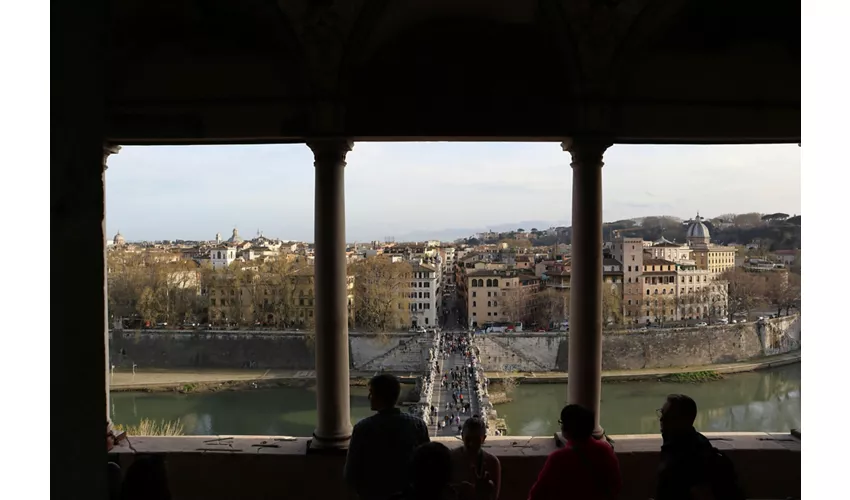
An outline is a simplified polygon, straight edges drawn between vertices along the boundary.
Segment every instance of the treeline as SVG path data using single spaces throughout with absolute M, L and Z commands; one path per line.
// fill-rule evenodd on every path
M 765 304 L 776 309 L 777 315 L 788 314 L 800 305 L 801 297 L 801 278 L 799 274 L 784 271 L 748 272 L 741 268 L 735 268 L 724 273 L 722 278 L 728 282 L 728 309 L 730 318 L 737 315 L 749 317 L 750 313 L 759 306 Z
M 762 214 L 758 213 L 724 214 L 718 218 L 730 222 L 729 226 L 718 227 L 710 220 L 702 220 L 709 229 L 712 242 L 719 244 L 747 244 L 753 241 L 760 241 L 766 251 L 797 249 L 801 248 L 801 215 L 791 217 L 783 213 Z M 664 237 L 670 241 L 685 242 L 688 227 L 681 219 L 665 216 L 650 216 L 642 219 L 639 223 L 632 218 L 603 224 L 603 239 L 610 242 L 616 230 L 626 236 L 640 237 L 648 241 L 654 241 Z M 572 228 L 568 227 L 551 234 L 534 228 L 530 231 L 534 237 L 529 240 L 528 246 L 551 246 L 557 244 L 571 244 Z M 512 241 L 517 239 L 517 233 L 525 232 L 520 230 L 502 233 L 495 237 L 482 240 L 475 238 L 467 238 L 466 243 L 472 245 L 483 244 L 494 244 L 503 241 Z
M 229 268 L 214 270 L 210 264 L 201 265 L 172 254 L 112 250 L 107 256 L 108 284 L 108 313 L 111 321 L 121 320 L 126 327 L 133 328 L 164 323 L 171 327 L 194 324 L 223 324 L 231 326 L 256 326 L 313 329 L 314 286 L 312 266 L 302 262 L 294 262 L 283 259 L 269 259 L 264 261 L 234 262 Z M 411 279 L 411 265 L 405 262 L 393 262 L 385 257 L 374 257 L 351 264 L 347 272 L 354 280 L 351 326 L 370 331 L 388 331 L 409 326 L 409 306 L 408 289 Z

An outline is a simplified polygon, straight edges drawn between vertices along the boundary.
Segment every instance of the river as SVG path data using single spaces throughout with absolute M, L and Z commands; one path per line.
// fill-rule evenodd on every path
M 730 375 L 721 380 L 701 383 L 675 383 L 651 381 L 616 382 L 604 383 L 602 391 L 602 424 L 608 434 L 642 434 L 659 432 L 656 411 L 669 393 L 686 393 L 697 401 L 699 412 L 696 427 L 702 431 L 786 431 L 800 427 L 801 411 L 801 364 L 797 364 L 749 373 Z M 144 418 L 155 420 L 180 420 L 187 435 L 236 435 L 240 434 L 310 436 L 315 426 L 315 389 L 302 387 L 277 387 L 277 388 L 192 394 L 116 392 L 111 395 L 113 421 L 120 424 L 135 424 Z M 506 419 L 511 435 L 548 435 L 556 430 L 560 410 L 566 398 L 566 384 L 528 384 L 518 386 L 511 395 L 513 401 L 496 407 L 498 414 Z M 352 422 L 357 421 L 370 414 L 366 387 L 351 387 Z

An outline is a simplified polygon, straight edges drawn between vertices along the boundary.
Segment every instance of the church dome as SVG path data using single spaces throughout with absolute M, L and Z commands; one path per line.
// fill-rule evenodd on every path
M 703 220 L 698 214 L 692 223 L 689 227 L 687 231 L 687 238 L 702 238 L 709 239 L 710 235 L 708 227 L 701 221 Z
M 120 233 L 120 229 L 117 234 L 114 236 L 113 240 L 113 244 L 116 245 L 123 245 L 125 244 L 125 240 L 124 236 Z
M 242 242 L 244 240 L 239 236 L 238 231 L 236 228 L 234 228 L 232 234 L 231 238 L 229 238 L 228 242 L 237 244 Z

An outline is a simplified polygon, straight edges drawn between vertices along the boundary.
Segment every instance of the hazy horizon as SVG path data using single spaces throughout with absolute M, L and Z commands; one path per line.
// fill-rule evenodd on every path
M 479 232 L 571 224 L 571 157 L 555 143 L 357 143 L 347 157 L 346 178 L 347 241 L 453 239 Z M 269 237 L 312 242 L 314 177 L 312 152 L 304 145 L 242 145 L 238 146 L 128 146 L 109 158 L 106 176 L 107 231 L 110 238 L 119 230 L 129 241 L 184 240 L 212 240 L 217 232 L 227 239 L 235 226 L 246 240 L 260 232 Z M 800 213 L 800 149 L 795 145 L 703 146 L 615 145 L 606 152 L 603 173 L 603 220 L 609 221 L 667 214 L 688 220 L 698 212 L 708 218 L 727 213 Z

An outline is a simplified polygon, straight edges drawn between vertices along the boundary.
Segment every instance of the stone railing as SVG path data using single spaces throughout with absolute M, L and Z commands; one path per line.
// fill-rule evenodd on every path
M 439 345 L 439 332 L 431 340 L 433 346 L 428 349 L 427 368 L 424 375 L 417 378 L 417 385 L 419 400 L 412 407 L 411 413 L 416 416 L 423 419 L 427 425 L 432 425 L 430 409 L 432 405 L 434 386 L 439 375 L 435 369 L 438 353 L 436 346 Z
M 478 354 L 475 349 L 471 363 L 473 372 L 473 381 L 478 390 L 473 394 L 476 399 L 479 416 L 487 423 L 487 436 L 495 435 L 496 431 L 495 421 L 498 417 L 493 405 L 489 400 L 489 395 L 488 391 L 489 385 L 489 380 L 481 366 Z
M 343 478 L 344 452 L 322 455 L 308 452 L 309 438 L 277 436 L 232 436 L 140 437 L 130 436 L 131 449 L 126 443 L 114 449 L 110 457 L 124 469 L 132 465 L 135 455 L 156 455 L 164 458 L 171 497 L 175 500 L 203 498 L 207 500 L 231 499 L 250 500 L 281 497 L 315 500 L 329 498 L 349 498 L 350 493 Z M 758 499 L 801 498 L 801 465 L 800 440 L 787 433 L 738 433 L 724 434 L 706 433 L 707 437 L 732 460 L 747 498 Z M 500 500 L 525 500 L 548 455 L 558 448 L 553 437 L 514 436 L 494 437 L 487 438 L 487 451 L 499 458 L 502 469 Z M 622 436 L 611 436 L 619 461 L 623 487 L 620 500 L 644 500 L 654 496 L 661 441 L 660 435 Z M 454 437 L 432 437 L 452 449 L 462 444 Z M 220 446 L 223 438 L 228 446 Z

